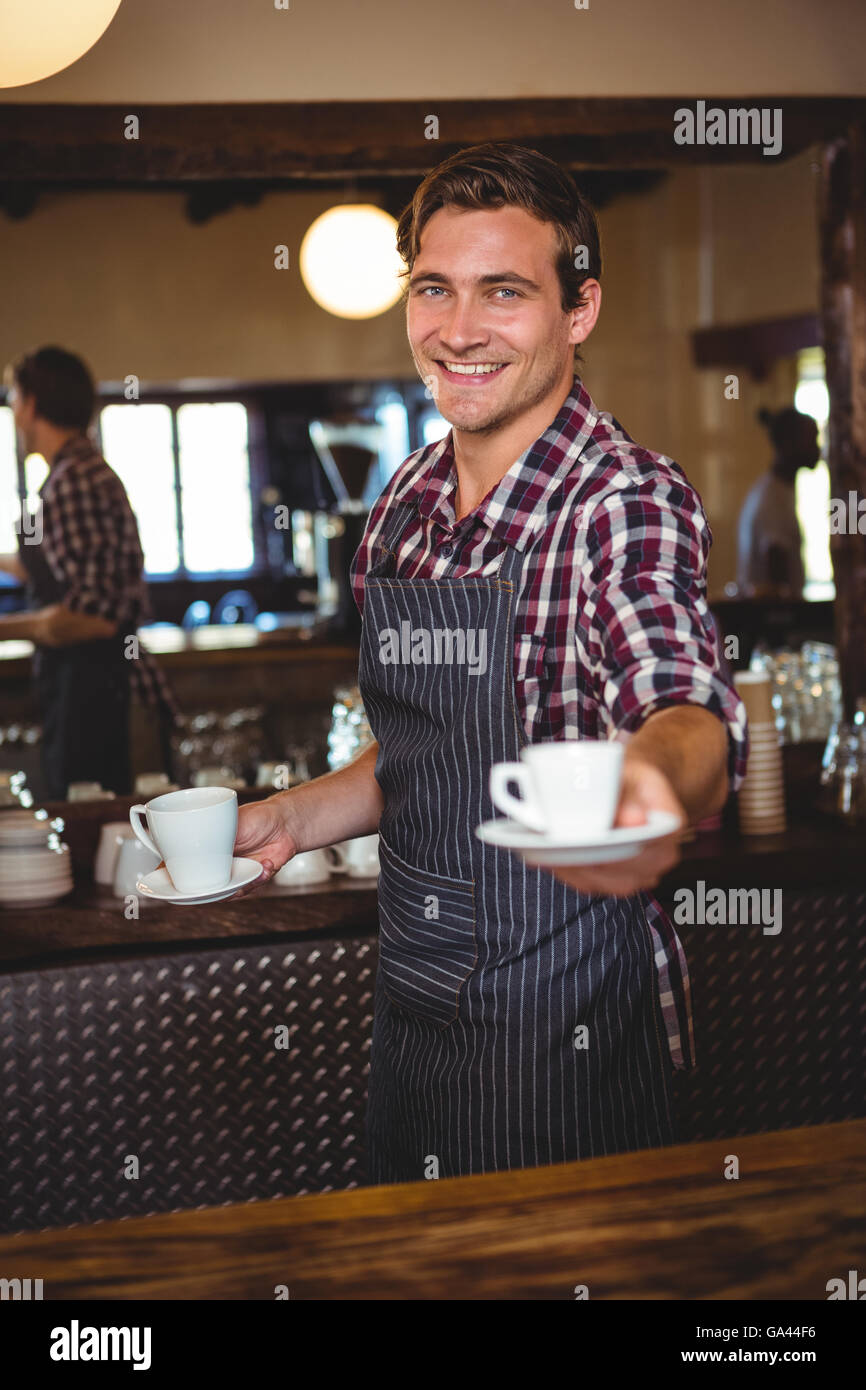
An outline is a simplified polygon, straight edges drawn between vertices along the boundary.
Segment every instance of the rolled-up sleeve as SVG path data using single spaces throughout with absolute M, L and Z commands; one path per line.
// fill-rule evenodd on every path
M 646 481 L 630 482 L 604 495 L 592 508 L 586 521 L 586 557 L 581 567 L 581 602 L 577 638 L 580 658 L 593 684 L 595 696 L 613 729 L 633 732 L 655 711 L 672 705 L 691 704 L 705 707 L 726 725 L 728 733 L 728 772 L 732 789 L 737 791 L 744 777 L 749 744 L 745 707 L 723 670 L 715 624 L 706 600 L 707 557 L 713 539 L 699 498 L 684 480 L 659 475 Z

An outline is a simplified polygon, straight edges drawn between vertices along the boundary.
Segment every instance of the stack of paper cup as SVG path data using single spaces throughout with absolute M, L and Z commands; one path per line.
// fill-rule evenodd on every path
M 771 701 L 771 684 L 769 674 L 762 671 L 747 671 L 734 674 L 734 683 L 746 709 L 749 725 L 750 750 L 745 780 L 738 794 L 739 822 L 742 833 L 747 835 L 777 833 L 786 830 L 786 820 L 782 752 Z

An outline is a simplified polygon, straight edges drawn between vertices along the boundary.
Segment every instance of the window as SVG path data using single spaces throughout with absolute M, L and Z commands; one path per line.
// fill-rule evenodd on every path
M 147 576 L 240 574 L 254 569 L 255 561 L 248 438 L 248 411 L 241 401 L 171 403 L 143 402 L 105 405 L 98 414 L 98 434 L 103 455 L 123 483 L 138 522 Z M 21 495 L 13 411 L 0 405 L 0 551 L 16 550 L 15 520 L 20 517 Z M 48 468 L 41 455 L 31 454 L 23 462 L 23 483 L 28 506 L 34 508 Z
M 0 553 L 8 554 L 17 550 L 16 519 L 20 518 L 20 508 L 15 431 L 13 413 L 11 407 L 3 406 L 0 410 Z
M 27 508 L 31 511 L 35 511 L 39 503 L 39 491 L 48 473 L 47 461 L 40 454 L 31 454 L 26 457 L 24 464 L 25 488 Z
M 427 415 L 423 420 L 421 425 L 423 442 L 425 447 L 442 439 L 450 432 L 451 425 L 440 416 L 437 411 Z
M 254 559 L 248 442 L 247 410 L 239 402 L 184 404 L 177 411 L 177 426 L 184 558 L 187 571 L 192 573 L 233 572 L 251 569 Z
M 105 458 L 122 480 L 138 520 L 147 575 L 244 573 L 255 565 L 248 441 L 248 414 L 244 403 L 232 402 L 189 402 L 175 407 L 161 403 L 141 403 L 105 406 L 100 415 L 100 432 Z
M 100 429 L 103 452 L 110 465 L 122 481 L 137 519 L 147 574 L 164 575 L 176 572 L 180 564 L 179 537 L 176 522 L 177 508 L 171 409 L 168 405 L 143 403 L 134 405 L 109 405 L 100 412 Z
M 794 399 L 796 409 L 813 417 L 818 425 L 820 445 L 824 456 L 814 469 L 799 469 L 796 481 L 796 509 L 803 539 L 803 558 L 806 580 L 804 595 L 809 598 L 832 598 L 834 593 L 830 545 L 829 515 L 830 505 L 830 477 L 826 459 L 829 400 L 825 378 L 824 354 L 821 348 L 809 348 L 797 355 L 797 381 Z

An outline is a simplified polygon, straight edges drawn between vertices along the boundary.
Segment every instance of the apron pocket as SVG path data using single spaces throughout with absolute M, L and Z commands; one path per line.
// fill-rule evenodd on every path
M 378 894 L 380 924 L 379 941 L 379 967 L 385 992 L 394 1004 L 443 1025 L 457 1019 L 461 989 L 476 965 L 475 894 L 473 881 L 446 878 L 408 864 L 391 850 L 380 835 L 380 871 Z

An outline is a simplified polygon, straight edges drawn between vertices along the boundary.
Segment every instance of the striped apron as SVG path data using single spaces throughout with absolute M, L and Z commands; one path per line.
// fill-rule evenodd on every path
M 507 546 L 497 576 L 430 580 L 396 579 L 396 544 L 418 500 L 399 505 L 365 578 L 359 683 L 371 728 L 380 747 L 375 772 L 385 800 L 380 824 L 379 947 L 367 1114 L 368 1177 L 375 1184 L 555 1163 L 674 1142 L 670 1060 L 664 1035 L 651 935 L 639 898 L 618 899 L 580 893 L 507 850 L 483 844 L 474 828 L 495 815 L 487 787 L 492 763 L 516 759 L 527 741 L 517 709 L 513 667 L 515 600 L 525 555 Z

